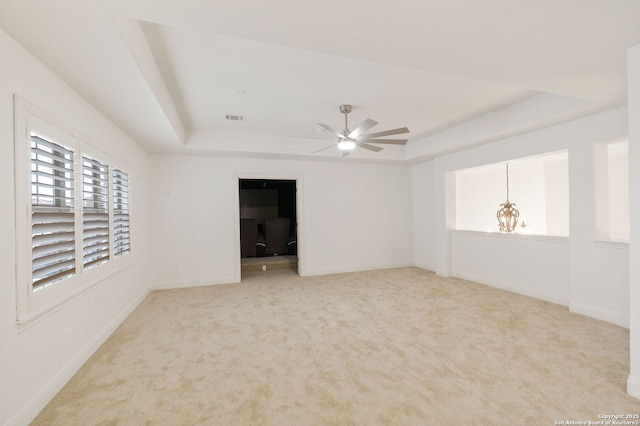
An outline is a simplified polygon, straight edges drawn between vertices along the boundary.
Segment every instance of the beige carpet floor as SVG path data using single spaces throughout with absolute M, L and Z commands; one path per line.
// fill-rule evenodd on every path
M 518 424 L 551 425 L 569 421 L 598 421 L 600 415 L 640 413 L 640 401 L 625 395 L 629 351 L 628 330 L 569 312 L 564 307 L 457 279 L 445 279 L 417 267 L 303 278 L 288 270 L 245 275 L 241 284 L 153 292 L 126 320 L 32 423 L 36 425 L 331 425 Z

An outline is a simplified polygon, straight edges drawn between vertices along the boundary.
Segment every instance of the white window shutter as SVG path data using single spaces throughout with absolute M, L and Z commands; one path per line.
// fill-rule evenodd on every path
M 109 260 L 110 253 L 109 244 L 109 173 L 107 165 L 83 155 L 82 159 L 83 203 L 83 269 L 87 269 L 96 266 Z
M 113 203 L 114 225 L 114 256 L 118 257 L 127 253 L 130 251 L 130 237 L 129 214 L 129 177 L 127 173 L 117 169 L 113 169 L 113 191 L 114 199 Z
M 31 132 L 30 142 L 31 146 L 31 190 L 32 218 L 31 222 L 32 236 L 32 287 L 34 291 L 75 274 L 74 181 L 74 152 Z

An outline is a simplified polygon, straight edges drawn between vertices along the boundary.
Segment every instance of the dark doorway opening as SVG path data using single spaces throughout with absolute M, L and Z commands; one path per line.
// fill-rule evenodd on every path
M 241 272 L 263 271 L 277 269 L 292 269 L 297 271 L 297 219 L 296 180 L 250 179 L 239 179 L 241 263 Z

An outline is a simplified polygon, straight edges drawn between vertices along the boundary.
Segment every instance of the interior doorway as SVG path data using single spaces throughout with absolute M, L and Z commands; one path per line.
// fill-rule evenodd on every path
M 239 183 L 240 248 L 240 256 L 241 274 L 282 269 L 288 269 L 298 272 L 298 213 L 297 180 L 240 178 Z

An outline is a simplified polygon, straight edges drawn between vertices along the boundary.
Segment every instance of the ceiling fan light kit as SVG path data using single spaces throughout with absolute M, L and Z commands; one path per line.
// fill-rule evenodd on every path
M 356 143 L 352 141 L 344 139 L 345 140 L 340 140 L 338 143 L 338 148 L 341 150 L 351 150 L 355 148 L 356 147 Z
M 352 111 L 352 106 L 348 104 L 340 105 L 340 111 L 345 117 L 345 128 L 342 133 L 325 124 L 316 123 L 322 128 L 337 136 L 337 147 L 343 151 L 343 156 L 348 155 L 350 151 L 357 147 L 369 150 L 375 152 L 380 152 L 383 148 L 370 144 L 389 144 L 402 145 L 406 144 L 407 139 L 377 139 L 386 136 L 409 133 L 408 127 L 399 128 L 367 135 L 364 133 L 379 123 L 371 119 L 367 119 L 354 130 L 350 131 L 348 127 L 348 119 L 347 115 Z M 313 152 L 320 152 L 335 145 L 332 145 Z

